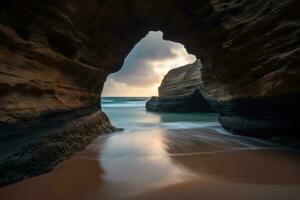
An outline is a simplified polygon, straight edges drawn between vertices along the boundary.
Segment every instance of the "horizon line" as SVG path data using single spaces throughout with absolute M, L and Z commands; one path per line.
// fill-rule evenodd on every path
M 101 96 L 101 98 L 104 97 L 153 97 L 151 96 Z

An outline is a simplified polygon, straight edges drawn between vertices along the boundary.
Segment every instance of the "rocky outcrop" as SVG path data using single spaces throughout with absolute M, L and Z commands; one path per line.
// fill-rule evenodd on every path
M 299 102 L 300 96 L 296 95 L 292 96 L 264 97 L 256 98 L 243 98 L 225 101 L 208 100 L 214 109 L 220 113 L 219 120 L 223 127 L 233 132 L 232 133 L 258 137 L 272 138 L 274 136 L 295 137 L 299 137 L 297 122 L 298 116 L 297 112 L 300 108 Z
M 38 12 L 42 12 L 38 2 L 30 1 L 26 2 L 12 1 L 3 4 L 0 9 L 0 17 L 2 24 L 0 24 L 0 128 L 0 186 L 48 171 L 57 164 L 83 148 L 101 133 L 110 132 L 114 129 L 105 114 L 99 110 L 99 101 L 102 85 L 100 80 L 105 80 L 105 74 L 101 69 L 76 61 L 76 49 L 80 46 L 80 42 L 73 36 L 72 25 L 65 17 L 63 13 L 50 7 L 50 1 L 46 3 L 45 11 L 49 12 L 46 17 L 40 16 Z M 100 82 L 93 86 L 92 82 Z
M 22 126 L 11 127 L 5 130 L 11 134 L 9 141 L 6 137 L 5 143 L 0 143 L 0 187 L 6 184 L 15 182 L 31 176 L 38 175 L 46 172 L 54 168 L 56 164 L 68 158 L 76 152 L 82 150 L 98 136 L 103 133 L 108 133 L 117 130 L 111 124 L 105 113 L 99 111 L 91 114 L 85 114 L 80 111 L 76 113 L 69 113 L 63 117 L 69 120 L 52 117 L 48 119 L 43 119 L 48 122 L 40 122 L 39 127 L 36 122 L 29 127 L 20 127 Z M 26 137 L 23 135 L 30 135 Z
M 152 97 L 146 104 L 146 109 L 150 111 L 161 112 L 213 112 L 211 107 L 206 100 L 202 95 L 200 91 L 201 78 L 200 67 L 202 66 L 200 60 L 198 60 L 193 63 L 174 69 L 170 70 L 165 76 L 159 88 L 159 97 Z
M 160 30 L 165 34 L 163 38 L 184 44 L 187 50 L 201 60 L 203 66 L 200 70 L 201 74 L 201 93 L 221 115 L 220 120 L 223 126 L 240 134 L 259 136 L 267 134 L 289 135 L 298 133 L 296 118 L 300 110 L 298 105 L 300 92 L 299 47 L 299 0 L 258 0 L 254 1 L 246 0 L 162 0 L 155 3 L 151 0 L 138 1 L 134 0 L 67 0 L 47 0 L 43 1 L 33 0 L 22 1 L 11 0 L 1 2 L 0 13 L 0 123 L 1 150 L 10 141 L 26 138 L 37 134 L 32 132 L 19 133 L 14 136 L 8 131 L 13 127 L 24 127 L 29 130 L 47 119 L 57 118 L 66 122 L 70 121 L 69 117 L 63 118 L 67 114 L 81 110 L 87 115 L 97 112 L 102 87 L 107 75 L 118 70 L 122 66 L 123 60 L 136 43 L 150 30 Z

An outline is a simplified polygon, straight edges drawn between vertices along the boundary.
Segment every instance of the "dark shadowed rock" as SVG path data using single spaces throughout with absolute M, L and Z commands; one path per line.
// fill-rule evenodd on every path
M 10 133 L 10 138 L 5 138 L 6 143 L 0 143 L 0 187 L 4 185 L 18 181 L 28 177 L 41 174 L 51 170 L 60 162 L 68 158 L 76 152 L 82 150 L 98 136 L 104 133 L 108 133 L 116 130 L 111 124 L 105 113 L 99 111 L 91 114 L 87 114 L 81 115 L 85 112 L 77 113 L 64 113 L 64 120 L 59 117 L 53 119 L 45 117 L 44 120 L 33 124 L 24 124 L 17 126 L 6 127 L 6 131 Z
M 296 96 L 281 96 L 269 98 L 270 97 L 258 98 L 246 98 L 236 99 L 232 101 L 217 101 L 209 100 L 210 103 L 216 111 L 220 113 L 219 120 L 223 127 L 232 131 L 232 133 L 258 137 L 264 137 L 268 138 L 274 136 L 287 136 L 298 137 L 298 126 L 297 124 L 300 106 L 299 102 L 300 100 L 300 96 L 294 95 Z

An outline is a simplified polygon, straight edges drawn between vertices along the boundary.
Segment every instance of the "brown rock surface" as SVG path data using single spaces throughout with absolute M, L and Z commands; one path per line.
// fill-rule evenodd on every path
M 159 90 L 159 97 L 165 97 L 184 96 L 189 95 L 194 93 L 195 91 L 200 89 L 201 77 L 200 69 L 202 65 L 201 66 L 201 62 L 198 60 L 194 62 L 194 63 L 170 70 L 165 76 L 158 90 Z

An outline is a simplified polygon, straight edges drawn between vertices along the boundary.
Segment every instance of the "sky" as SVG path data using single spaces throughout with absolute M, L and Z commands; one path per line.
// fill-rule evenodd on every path
M 141 97 L 158 96 L 158 88 L 165 74 L 171 69 L 175 68 L 194 62 L 196 58 L 192 54 L 188 54 L 184 46 L 179 43 L 168 41 L 162 39 L 163 33 L 159 31 L 155 32 L 150 31 L 143 39 L 139 41 L 127 56 L 122 67 L 119 71 L 108 76 L 103 89 L 102 96 L 106 96 L 113 97 L 117 96 L 136 97 Z

